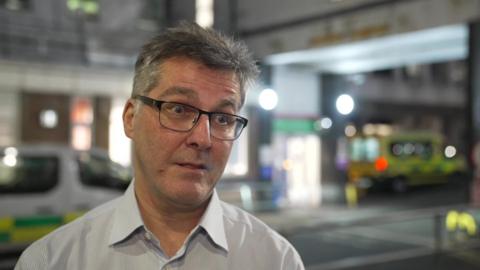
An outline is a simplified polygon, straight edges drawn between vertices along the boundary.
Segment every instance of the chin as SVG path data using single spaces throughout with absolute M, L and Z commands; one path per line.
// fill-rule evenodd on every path
M 177 200 L 176 203 L 181 208 L 187 209 L 187 210 L 199 208 L 203 206 L 207 202 L 209 197 L 205 198 L 201 197 L 202 198 L 199 197 L 195 198 L 182 198 L 181 200 Z
M 187 188 L 178 192 L 175 197 L 176 197 L 176 201 L 180 204 L 187 206 L 194 207 L 198 207 L 208 201 L 212 193 L 212 190 L 208 190 L 208 191 L 204 189 L 199 190 L 197 189 L 187 189 Z

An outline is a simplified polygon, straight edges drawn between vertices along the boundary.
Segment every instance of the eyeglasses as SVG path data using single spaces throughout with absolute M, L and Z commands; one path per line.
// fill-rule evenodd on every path
M 202 114 L 206 114 L 209 118 L 210 130 L 211 136 L 221 140 L 234 140 L 238 138 L 242 131 L 246 126 L 248 122 L 246 118 L 232 114 L 217 112 L 208 112 L 189 105 L 175 102 L 170 102 L 152 99 L 146 96 L 136 95 L 133 99 L 137 99 L 148 105 L 157 108 L 159 112 L 159 121 L 162 126 L 173 131 L 183 132 L 187 132 L 193 129 L 198 122 Z

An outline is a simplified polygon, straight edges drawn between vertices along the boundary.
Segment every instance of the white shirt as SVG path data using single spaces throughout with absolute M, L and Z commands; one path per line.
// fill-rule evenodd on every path
M 244 270 L 252 269 L 291 270 L 303 270 L 304 266 L 297 252 L 289 242 L 258 219 L 238 208 L 221 201 L 215 191 L 198 226 L 194 228 L 179 251 L 173 256 L 169 258 L 164 254 L 155 236 L 147 230 L 141 218 L 132 183 L 123 196 L 96 208 L 74 221 L 60 228 L 37 241 L 24 251 L 14 270 L 66 269 L 71 270 L 116 269 L 196 269 L 221 269 Z

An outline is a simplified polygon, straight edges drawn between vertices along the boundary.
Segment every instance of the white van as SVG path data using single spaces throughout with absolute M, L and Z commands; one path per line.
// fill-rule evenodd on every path
M 131 179 L 131 171 L 127 168 L 115 163 L 110 160 L 105 152 L 100 150 L 76 151 L 66 146 L 44 145 L 26 146 L 0 148 L 0 253 L 22 248 L 56 228 L 72 220 L 88 210 L 98 205 L 121 195 Z

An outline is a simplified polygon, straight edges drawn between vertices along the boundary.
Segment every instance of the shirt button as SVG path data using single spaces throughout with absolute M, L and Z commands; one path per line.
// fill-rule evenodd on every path
M 145 233 L 145 238 L 150 241 L 152 240 L 152 235 L 148 232 Z

